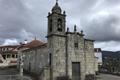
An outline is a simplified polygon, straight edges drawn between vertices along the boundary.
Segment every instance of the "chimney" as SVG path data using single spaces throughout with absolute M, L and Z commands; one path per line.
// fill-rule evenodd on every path
M 26 38 L 24 41 L 24 44 L 27 44 L 28 42 Z

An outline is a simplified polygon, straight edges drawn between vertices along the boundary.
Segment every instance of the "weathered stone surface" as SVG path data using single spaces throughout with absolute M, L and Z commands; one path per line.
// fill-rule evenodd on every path
M 24 51 L 23 53 L 26 55 L 24 65 L 24 69 L 28 70 L 35 73 L 39 74 L 41 79 L 44 80 L 61 80 L 59 79 L 65 80 L 62 78 L 66 78 L 72 80 L 73 80 L 73 71 L 72 64 L 73 62 L 77 62 L 80 63 L 80 67 L 79 65 L 80 71 L 80 75 L 79 75 L 81 80 L 85 80 L 86 75 L 94 75 L 95 73 L 95 66 L 94 49 L 94 42 L 95 41 L 86 39 L 82 36 L 84 36 L 83 31 L 82 33 L 76 32 L 76 28 L 74 32 L 65 32 L 66 26 L 65 17 L 66 17 L 65 15 L 60 13 L 61 14 L 55 13 L 50 13 L 48 17 L 48 34 L 47 38 L 48 44 L 47 42 L 47 47 L 41 48 L 37 48 Z M 59 27 L 61 28 L 59 31 Z M 60 24 L 59 22 L 60 20 Z
M 40 74 L 44 67 L 47 66 L 48 66 L 49 60 L 48 49 L 46 48 L 38 48 L 36 49 L 32 49 L 24 51 L 23 54 L 25 54 L 24 63 L 24 69 L 30 72 L 34 72 L 38 74 Z
M 94 55 L 94 47 L 93 42 L 89 40 L 85 40 L 85 60 L 86 64 L 85 62 L 86 66 L 86 74 L 95 74 L 95 61 L 94 58 L 95 60 Z

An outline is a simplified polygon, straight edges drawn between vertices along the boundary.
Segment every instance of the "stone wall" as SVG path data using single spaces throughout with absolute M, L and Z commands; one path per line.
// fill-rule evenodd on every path
M 50 67 L 44 67 L 44 68 L 41 75 L 39 77 L 40 80 L 50 80 Z
M 93 41 L 85 39 L 85 60 L 86 64 L 85 62 L 86 66 L 86 74 L 95 74 L 95 64 L 94 51 L 94 46 Z
M 99 58 L 97 60 L 97 61 L 100 66 L 102 65 L 102 52 L 95 52 L 95 57 Z
M 54 80 L 56 80 L 56 78 L 61 77 L 66 75 L 66 65 L 65 67 L 66 64 L 65 58 L 66 59 L 65 53 L 66 55 L 65 46 L 65 37 L 63 36 L 52 36 L 52 37 L 48 39 L 49 53 L 51 53 L 51 58 L 52 56 L 51 61 L 51 68 L 52 72 L 51 70 L 52 78 Z
M 36 73 L 37 74 L 41 74 L 41 72 L 44 68 L 45 67 L 49 65 L 49 56 L 47 47 L 42 47 L 44 48 L 39 47 L 41 48 L 37 47 L 39 48 L 30 49 L 23 51 L 24 56 L 25 54 L 24 63 L 24 69 L 30 72 Z
M 23 51 L 23 54 L 25 54 L 24 63 L 24 69 L 30 72 L 32 72 L 40 75 L 40 78 L 43 80 L 48 80 L 52 77 L 53 80 L 55 80 L 57 78 L 66 76 L 66 71 L 68 71 L 69 80 L 70 79 L 72 79 L 72 62 L 80 62 L 81 66 L 80 67 L 80 74 L 81 80 L 84 80 L 86 74 L 95 74 L 96 65 L 95 63 L 94 52 L 94 48 L 93 41 L 84 39 L 84 37 L 75 33 L 74 34 L 69 33 L 68 35 L 67 33 L 67 40 L 66 37 L 58 37 L 54 36 L 51 38 L 49 38 L 49 44 L 45 47 L 39 47 L 31 49 L 30 49 Z M 50 53 L 51 55 L 51 68 L 49 65 L 50 57 Z M 77 42 L 78 44 L 78 48 L 75 47 L 75 43 Z M 51 69 L 53 71 L 50 71 L 50 67 Z M 67 62 L 66 64 L 66 60 L 67 58 Z M 67 56 L 66 54 L 67 52 Z
M 99 70 L 98 69 L 98 59 L 99 58 L 95 57 L 95 70 L 96 74 L 97 74 Z
M 84 40 L 83 36 L 78 35 L 74 33 L 69 33 L 71 34 L 67 34 L 68 40 L 68 74 L 71 80 L 72 78 L 72 62 L 80 62 L 81 66 L 80 67 L 81 72 L 80 70 L 81 73 L 80 74 L 81 80 L 84 80 L 85 76 L 85 66 L 84 53 Z M 75 43 L 78 43 L 78 48 L 75 48 Z

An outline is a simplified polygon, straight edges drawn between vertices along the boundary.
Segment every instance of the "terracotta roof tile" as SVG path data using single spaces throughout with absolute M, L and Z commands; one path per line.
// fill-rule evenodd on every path
M 24 44 L 24 47 L 29 48 L 37 47 L 44 44 L 44 43 L 38 40 L 35 40 L 31 41 L 31 42 L 26 44 L 25 46 Z

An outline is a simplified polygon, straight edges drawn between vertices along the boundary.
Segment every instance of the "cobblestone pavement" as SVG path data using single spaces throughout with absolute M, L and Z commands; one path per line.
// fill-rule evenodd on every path
M 120 80 L 120 76 L 111 75 L 107 74 L 99 74 L 101 75 L 97 76 L 97 80 Z

